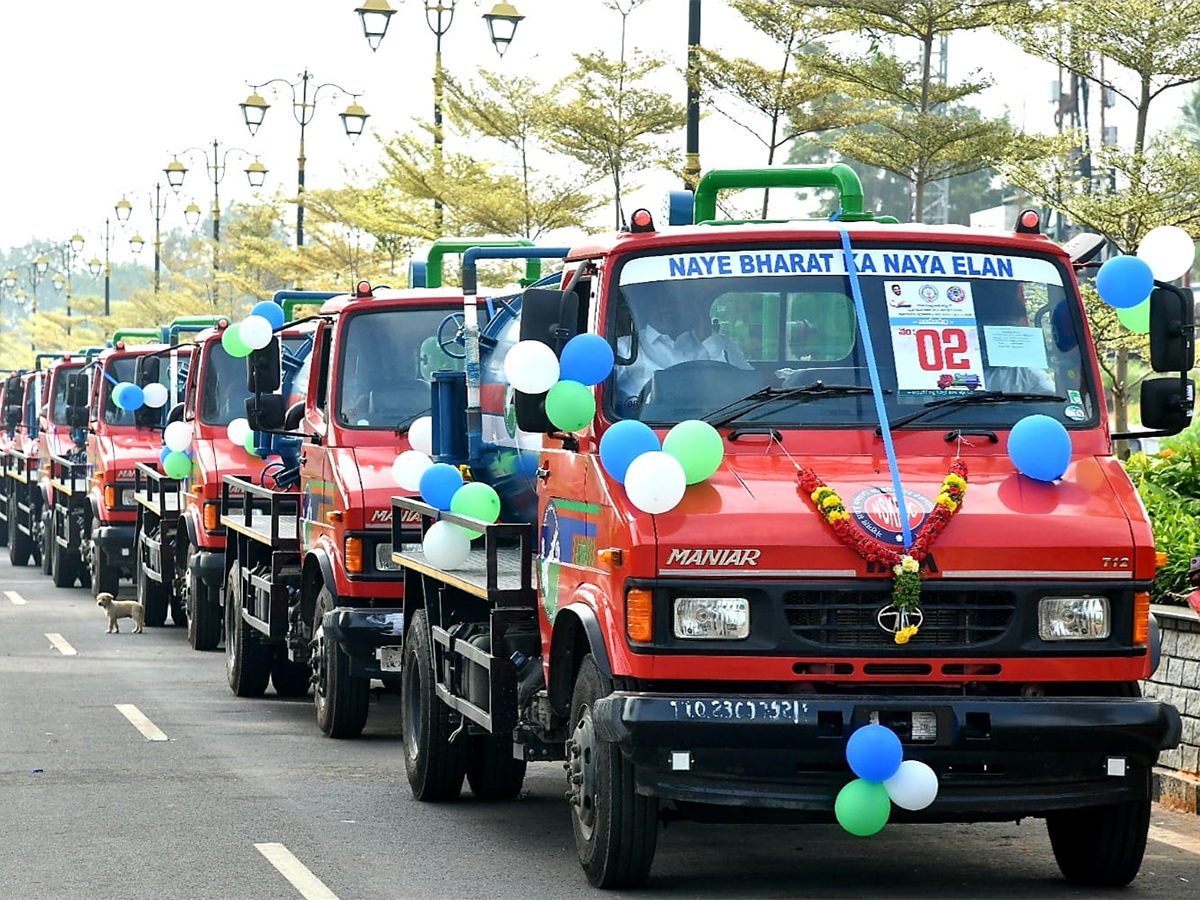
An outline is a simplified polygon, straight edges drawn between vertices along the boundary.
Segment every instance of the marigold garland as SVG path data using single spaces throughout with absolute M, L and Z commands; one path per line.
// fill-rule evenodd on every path
M 829 487 L 809 468 L 801 468 L 799 474 L 800 486 L 811 497 L 817 512 L 821 514 L 844 544 L 870 562 L 883 563 L 891 567 L 893 574 L 892 601 L 900 614 L 902 626 L 893 637 L 897 644 L 906 644 L 918 631 L 918 627 L 908 622 L 907 614 L 919 608 L 921 588 L 920 568 L 937 538 L 962 505 L 967 487 L 967 466 L 961 459 L 953 462 L 937 494 L 934 507 L 925 525 L 907 552 L 903 553 L 882 544 L 852 526 L 844 503 L 835 490 Z

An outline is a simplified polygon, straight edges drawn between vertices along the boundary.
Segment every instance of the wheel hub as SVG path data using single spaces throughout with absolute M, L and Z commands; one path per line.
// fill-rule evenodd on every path
M 598 788 L 596 766 L 598 747 L 590 706 L 581 710 L 580 716 L 568 745 L 568 761 L 566 766 L 568 775 L 568 797 L 585 838 L 590 838 L 595 823 Z
M 327 688 L 328 666 L 326 656 L 326 641 L 324 635 L 323 624 L 317 624 L 310 646 L 311 648 L 310 657 L 313 675 L 314 692 L 319 700 L 324 700 L 327 695 Z

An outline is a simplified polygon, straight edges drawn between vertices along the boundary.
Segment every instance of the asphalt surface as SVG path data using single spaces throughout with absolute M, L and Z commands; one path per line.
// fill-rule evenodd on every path
M 601 896 L 588 886 L 575 859 L 561 763 L 532 765 L 520 800 L 508 803 L 476 803 L 467 791 L 460 802 L 436 806 L 413 801 L 404 774 L 396 697 L 373 701 L 365 735 L 354 741 L 329 741 L 317 731 L 311 700 L 235 699 L 225 683 L 223 654 L 192 652 L 183 629 L 168 626 L 133 635 L 127 619 L 120 634 L 106 634 L 107 619 L 87 590 L 59 590 L 33 567 L 14 569 L 0 552 L 0 900 L 151 900 L 204 898 L 386 900 L 432 897 L 560 898 Z M 650 883 L 641 895 L 657 897 L 1001 898 L 1114 896 L 1072 888 L 1060 879 L 1041 821 L 1018 824 L 890 827 L 870 839 L 854 839 L 835 826 L 710 826 L 676 823 L 662 832 Z M 1194 898 L 1200 896 L 1200 818 L 1157 809 L 1142 874 L 1121 898 Z

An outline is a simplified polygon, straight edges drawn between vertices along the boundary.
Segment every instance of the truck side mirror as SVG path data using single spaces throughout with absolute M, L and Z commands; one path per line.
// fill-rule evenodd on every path
M 1188 372 L 1194 365 L 1194 301 L 1191 289 L 1164 285 L 1155 288 L 1150 295 L 1150 351 L 1152 369 L 1156 372 Z
M 85 409 L 89 406 L 90 381 L 86 373 L 79 372 L 68 375 L 67 388 L 67 399 L 68 405 Z
M 160 382 L 160 360 L 159 356 L 144 355 L 137 358 L 135 370 L 135 383 L 143 387 L 149 384 Z
M 10 428 L 18 426 L 21 420 L 21 408 L 18 406 L 7 406 L 4 413 L 5 423 Z
M 89 423 L 89 415 L 87 406 L 79 406 L 67 405 L 65 417 L 69 427 L 79 429 L 86 428 Z
M 1140 389 L 1142 425 L 1147 428 L 1176 434 L 1188 427 L 1192 420 L 1195 391 L 1195 385 L 1191 379 L 1175 378 L 1161 378 L 1144 380 Z
M 250 392 L 258 394 L 269 394 L 279 389 L 281 385 L 280 343 L 277 335 L 262 349 L 252 351 L 247 358 L 247 388 Z
M 168 412 L 166 423 L 169 424 L 175 422 L 184 420 L 185 403 L 179 402 Z
M 558 430 L 550 421 L 545 410 L 546 393 L 534 394 L 528 394 L 518 391 L 513 391 L 513 401 L 517 427 L 522 430 L 533 433 L 545 433 Z
M 162 412 L 161 408 L 156 408 L 143 405 L 134 411 L 134 419 L 136 427 L 149 428 L 160 427 L 162 420 Z
M 245 400 L 248 423 L 253 431 L 268 431 L 279 430 L 284 423 L 285 417 L 285 398 L 278 394 L 257 394 Z
M 522 293 L 520 340 L 537 340 L 547 344 L 560 354 L 565 344 L 581 330 L 579 296 L 572 291 L 564 291 L 530 288 Z

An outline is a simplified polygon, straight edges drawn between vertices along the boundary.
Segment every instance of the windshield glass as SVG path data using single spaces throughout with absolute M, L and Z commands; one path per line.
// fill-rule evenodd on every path
M 462 369 L 463 361 L 451 358 L 441 350 L 436 337 L 438 326 L 454 310 L 445 307 L 440 309 L 396 308 L 358 313 L 347 321 L 339 354 L 340 368 L 337 384 L 335 414 L 340 424 L 351 428 L 390 429 L 429 410 L 433 372 Z M 446 333 L 452 338 L 456 329 L 447 325 Z
M 131 356 L 109 358 L 104 369 L 105 375 L 101 380 L 102 419 L 107 424 L 121 426 L 134 426 L 136 422 L 134 412 L 118 408 L 113 402 L 112 395 L 113 389 L 118 382 L 135 382 L 137 357 Z M 160 361 L 160 373 L 159 382 L 170 390 L 170 380 L 171 366 L 169 357 L 162 357 Z M 187 364 L 188 354 L 180 352 L 178 362 L 180 371 L 177 377 L 181 377 Z M 171 405 L 170 397 L 160 412 L 164 422 Z M 176 387 L 177 392 L 181 395 L 183 385 L 181 381 Z
M 60 366 L 55 370 L 53 394 L 49 410 L 49 421 L 56 425 L 67 425 L 66 419 L 67 395 L 68 383 L 71 375 L 80 371 L 83 366 Z
M 616 352 L 614 416 L 667 424 L 702 416 L 762 388 L 788 389 L 820 382 L 827 386 L 870 386 L 866 353 L 840 245 L 756 248 L 631 258 L 617 271 L 618 298 L 608 324 Z M 914 428 L 944 428 L 950 425 L 1008 426 L 1034 412 L 1052 416 L 1067 425 L 1095 424 L 1097 412 L 1088 373 L 1083 371 L 1078 344 L 1080 305 L 1064 269 L 1050 258 L 1002 254 L 988 248 L 922 249 L 863 243 L 855 247 L 856 265 L 888 415 L 892 420 L 937 399 L 981 391 L 1019 392 L 1063 399 L 952 404 L 907 426 Z M 873 395 L 846 391 L 829 391 L 753 404 L 735 424 L 793 427 L 873 426 L 878 422 Z
M 228 425 L 233 419 L 246 416 L 245 401 L 249 394 L 247 387 L 247 364 L 245 358 L 231 357 L 218 340 L 209 341 L 209 352 L 204 364 L 199 415 L 201 423 L 209 425 Z

